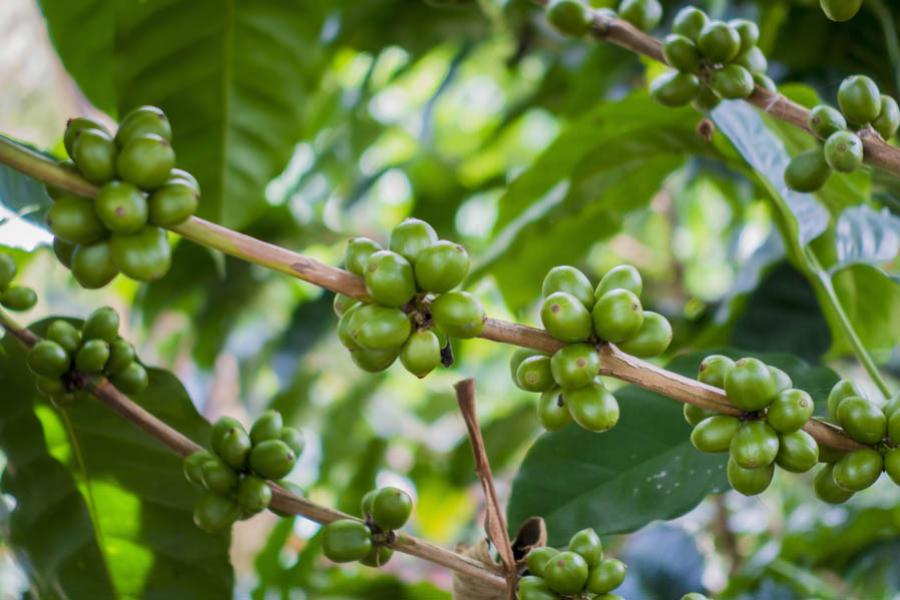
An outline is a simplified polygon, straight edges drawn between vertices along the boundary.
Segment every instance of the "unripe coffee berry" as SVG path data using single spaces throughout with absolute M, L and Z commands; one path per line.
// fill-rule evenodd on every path
M 579 300 L 589 310 L 593 307 L 594 301 L 593 287 L 585 274 L 577 268 L 569 266 L 556 266 L 549 270 L 542 283 L 542 296 L 547 297 L 557 292 L 564 292 L 570 294 Z
M 116 147 L 110 135 L 104 131 L 96 129 L 84 129 L 77 133 L 74 141 L 72 158 L 82 175 L 91 182 L 97 184 L 102 184 L 113 179 L 116 175 Z
M 877 118 L 871 124 L 872 126 L 884 140 L 889 140 L 896 132 L 900 126 L 900 107 L 897 102 L 893 97 L 885 95 L 881 95 L 881 110 Z
M 366 263 L 365 279 L 367 291 L 377 303 L 391 307 L 399 307 L 408 303 L 416 293 L 416 285 L 412 265 L 401 255 L 389 250 L 384 250 L 373 253 Z
M 66 241 L 77 244 L 89 244 L 100 240 L 106 236 L 106 229 L 95 212 L 93 201 L 82 197 L 68 195 L 57 199 L 48 211 L 46 221 L 54 235 Z
M 463 246 L 444 240 L 440 240 L 422 249 L 418 253 L 414 264 L 415 278 L 420 288 L 426 291 L 434 293 L 443 293 L 449 291 L 460 284 L 468 273 L 469 265 L 469 256 Z
M 451 291 L 437 297 L 431 304 L 430 308 L 432 317 L 439 328 L 449 336 L 462 339 L 476 337 L 483 331 L 486 317 L 484 309 L 479 300 L 469 292 Z
M 358 237 L 350 240 L 347 246 L 344 259 L 344 263 L 347 269 L 358 276 L 365 276 L 366 268 L 370 256 L 374 253 L 384 249 L 378 243 L 368 238 L 362 237 Z
M 766 407 L 772 400 L 777 392 L 775 382 L 767 366 L 760 360 L 753 358 L 742 358 L 736 362 L 734 367 L 727 374 L 725 380 L 725 389 L 729 399 L 736 406 L 746 411 L 755 411 Z
M 598 374 L 601 365 L 600 356 L 596 348 L 588 344 L 570 344 L 557 351 L 550 360 L 550 365 L 553 379 L 558 386 L 567 389 L 579 388 L 590 384 Z
M 741 39 L 739 34 L 732 26 L 720 21 L 710 21 L 701 31 L 697 40 L 697 44 L 700 51 L 706 58 L 715 63 L 727 63 L 737 56 L 741 48 Z
M 779 446 L 779 440 L 777 432 L 763 420 L 745 422 L 733 437 L 729 448 L 731 457 L 740 466 L 747 469 L 764 467 L 773 463 L 777 454 Z
M 845 130 L 847 126 L 846 120 L 841 112 L 827 105 L 818 105 L 810 111 L 807 123 L 809 127 L 817 137 L 824 140 L 839 131 Z
M 556 30 L 565 35 L 579 37 L 587 33 L 590 28 L 591 20 L 590 8 L 578 0 L 552 0 L 547 6 L 547 20 Z
M 373 545 L 371 539 L 371 533 L 364 523 L 348 519 L 342 519 L 326 525 L 323 529 L 322 545 L 325 556 L 331 560 L 339 563 L 356 561 L 365 557 L 371 552 Z
M 675 107 L 685 105 L 695 99 L 701 90 L 700 82 L 697 76 L 692 73 L 677 71 L 669 71 L 655 78 L 651 84 L 650 93 L 654 100 L 665 106 Z
M 549 561 L 545 568 L 544 580 L 551 589 L 560 594 L 574 594 L 581 591 L 588 579 L 589 567 L 586 561 L 579 555 L 574 552 L 565 551 L 557 554 Z
M 647 358 L 660 355 L 668 348 L 672 340 L 673 334 L 671 325 L 665 317 L 653 311 L 643 311 L 643 321 L 641 327 L 633 337 L 619 344 L 619 348 L 625 352 L 641 358 Z
M 123 181 L 114 180 L 102 186 L 98 192 L 94 205 L 96 213 L 107 229 L 112 232 L 125 234 L 138 232 L 146 223 L 148 218 L 148 207 L 145 194 L 133 184 Z
M 592 312 L 592 317 L 595 333 L 604 340 L 615 343 L 625 341 L 637 334 L 643 324 L 643 310 L 639 299 L 635 294 L 625 289 L 615 289 L 606 293 L 597 300 Z
M 146 134 L 133 137 L 122 147 L 116 162 L 116 168 L 120 178 L 125 180 L 144 190 L 152 190 L 161 186 L 169 179 L 170 172 L 175 165 L 175 154 L 168 140 L 154 134 Z
M 768 488 L 774 475 L 774 465 L 770 465 L 757 468 L 745 468 L 739 465 L 733 458 L 729 458 L 726 469 L 726 475 L 731 486 L 737 491 L 746 496 L 752 496 L 760 494 Z
M 110 352 L 108 343 L 103 340 L 97 339 L 92 339 L 85 342 L 75 356 L 75 367 L 78 372 L 89 374 L 96 374 L 102 372 L 108 360 Z
M 114 234 L 110 242 L 115 264 L 124 275 L 139 281 L 153 281 L 159 279 L 167 273 L 171 265 L 171 251 L 165 230 L 155 226 L 147 225 L 137 232 L 132 234 Z
M 412 510 L 412 500 L 406 492 L 398 488 L 389 486 L 378 490 L 372 500 L 371 516 L 375 524 L 383 530 L 393 530 L 401 528 L 408 520 Z
M 157 135 L 168 141 L 172 140 L 172 130 L 168 119 L 161 109 L 153 106 L 140 106 L 128 112 L 120 123 L 115 138 L 117 144 L 122 147 L 132 140 L 142 135 L 153 134 Z
M 534 392 L 542 392 L 557 388 L 552 372 L 551 361 L 549 357 L 542 355 L 534 355 L 522 361 L 517 369 L 515 380 L 518 386 L 524 390 Z
M 564 401 L 573 419 L 580 427 L 593 432 L 603 432 L 609 430 L 617 424 L 620 414 L 619 406 L 613 394 L 609 392 L 598 379 L 588 385 L 580 388 L 563 391 Z
M 679 11 L 674 18 L 672 26 L 672 32 L 682 35 L 696 42 L 701 32 L 708 22 L 708 18 L 704 12 L 692 6 L 686 6 Z
M 833 134 L 826 140 L 824 148 L 825 159 L 831 168 L 840 172 L 849 173 L 854 171 L 862 166 L 864 157 L 863 144 L 858 136 L 848 131 L 842 131 Z
M 98 289 L 104 287 L 118 275 L 119 271 L 116 265 L 111 246 L 108 241 L 101 241 L 90 244 L 84 244 L 76 246 L 72 254 L 70 267 L 73 275 L 80 285 L 86 289 Z
M 819 459 L 819 449 L 816 440 L 804 430 L 798 430 L 780 436 L 778 452 L 775 461 L 778 466 L 788 471 L 798 473 L 806 472 L 816 465 Z
M 863 125 L 875 120 L 881 112 L 881 96 L 877 86 L 873 80 L 863 75 L 853 75 L 843 80 L 838 90 L 838 101 L 841 111 L 849 122 L 859 125 Z
M 694 43 L 689 37 L 675 33 L 666 36 L 663 45 L 663 53 L 667 63 L 679 71 L 689 72 L 693 72 L 699 69 L 701 57 L 699 51 Z
M 268 439 L 254 446 L 250 454 L 249 460 L 250 468 L 258 475 L 266 479 L 279 479 L 287 475 L 294 467 L 296 457 L 291 449 L 282 441 Z
M 565 403 L 563 393 L 561 389 L 555 388 L 541 394 L 538 403 L 538 417 L 541 424 L 547 431 L 558 431 L 564 428 L 572 421 L 572 417 Z
M 281 414 L 277 411 L 269 409 L 262 413 L 255 421 L 250 430 L 249 435 L 253 445 L 257 445 L 267 440 L 274 440 L 278 439 L 283 428 L 283 419 Z
M 390 236 L 389 249 L 405 258 L 412 264 L 417 260 L 420 252 L 438 241 L 437 233 L 427 222 L 414 218 L 408 218 L 394 227 Z
M 716 415 L 707 418 L 698 423 L 691 432 L 690 439 L 693 446 L 703 452 L 713 453 L 726 452 L 730 449 L 732 439 L 741 427 L 741 421 L 735 417 L 723 415 Z
M 434 369 L 441 364 L 441 347 L 438 337 L 432 330 L 422 329 L 411 334 L 404 345 L 400 353 L 400 359 L 405 368 L 414 375 L 420 378 L 424 377 Z
M 826 464 L 816 475 L 814 481 L 814 490 L 817 497 L 823 501 L 832 504 L 839 504 L 847 501 L 853 496 L 854 492 L 842 488 L 837 485 L 834 480 L 833 475 L 835 465 L 831 464 Z
M 784 179 L 787 186 L 792 190 L 805 193 L 813 192 L 822 188 L 830 177 L 832 170 L 825 158 L 825 154 L 821 146 L 804 152 L 792 158 L 784 172 Z
M 617 11 L 620 18 L 629 22 L 641 31 L 650 31 L 658 25 L 662 16 L 662 7 L 658 0 L 622 0 Z

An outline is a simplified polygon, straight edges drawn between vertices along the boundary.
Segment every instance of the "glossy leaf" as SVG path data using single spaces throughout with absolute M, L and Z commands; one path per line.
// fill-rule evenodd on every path
M 862 205 L 846 209 L 839 217 L 835 230 L 835 238 L 837 263 L 832 270 L 854 263 L 866 263 L 878 266 L 894 260 L 900 251 L 900 219 L 885 208 L 880 211 L 874 210 L 868 206 Z

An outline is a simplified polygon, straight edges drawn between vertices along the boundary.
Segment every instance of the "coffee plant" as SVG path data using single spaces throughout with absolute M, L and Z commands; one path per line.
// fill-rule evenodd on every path
M 364 3 L 99 3 L 11 0 L 8 17 L 31 35 L 28 45 L 7 41 L 8 106 L 0 112 L 0 379 L 1 525 L 0 596 L 14 598 L 353 598 L 572 600 L 750 598 L 893 599 L 900 591 L 900 403 L 896 352 L 900 338 L 898 88 L 900 11 L 885 1 L 870 1 L 676 3 L 650 0 L 429 1 Z

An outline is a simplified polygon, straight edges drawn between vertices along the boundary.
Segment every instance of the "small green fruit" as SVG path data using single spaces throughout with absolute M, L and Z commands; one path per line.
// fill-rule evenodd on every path
M 542 294 L 545 298 L 557 292 L 564 292 L 576 297 L 589 311 L 594 305 L 594 289 L 586 275 L 577 268 L 569 266 L 556 266 L 551 269 L 544 278 L 542 285 Z
M 282 415 L 277 411 L 269 409 L 265 411 L 259 416 L 251 427 L 249 435 L 253 445 L 257 445 L 266 440 L 277 440 L 284 426 Z M 277 479 L 281 477 L 273 477 Z
M 831 168 L 838 172 L 849 173 L 854 171 L 862 166 L 864 157 L 864 150 L 862 142 L 857 135 L 848 131 L 843 131 L 832 134 L 825 143 L 824 152 L 826 161 Z
M 777 390 L 775 381 L 765 363 L 755 358 L 743 358 L 735 362 L 735 366 L 727 374 L 725 380 L 725 389 L 729 399 L 736 406 L 746 411 L 756 411 L 766 407 L 773 400 Z
M 692 105 L 697 111 L 707 113 L 711 111 L 721 103 L 721 99 L 712 89 L 707 86 L 702 86 L 696 98 L 692 101 Z
M 631 23 L 638 29 L 646 32 L 655 28 L 660 22 L 662 15 L 662 7 L 658 0 L 622 0 L 617 11 L 620 18 Z
M 824 151 L 820 146 L 800 154 L 792 158 L 784 172 L 784 179 L 787 186 L 794 191 L 805 193 L 813 192 L 822 188 L 828 180 L 833 171 L 826 160 Z
M 411 263 L 415 263 L 421 251 L 437 242 L 438 237 L 434 229 L 427 222 L 414 218 L 408 218 L 394 227 L 390 236 L 389 249 L 402 256 Z
M 372 551 L 371 533 L 364 523 L 348 519 L 342 519 L 326 525 L 323 529 L 322 547 L 324 555 L 331 560 L 338 563 L 350 562 L 363 559 Z
M 663 45 L 663 54 L 667 63 L 679 71 L 686 72 L 694 72 L 699 69 L 701 57 L 695 44 L 689 37 L 675 33 L 666 36 Z
M 302 433 L 294 427 L 286 426 L 281 429 L 278 439 L 286 444 L 292 451 L 296 457 L 299 457 L 302 453 L 305 446 L 305 439 Z
M 550 360 L 552 378 L 558 386 L 567 389 L 579 388 L 590 384 L 598 374 L 601 364 L 600 356 L 596 348 L 588 344 L 570 344 L 557 351 Z
M 699 39 L 700 33 L 707 24 L 709 20 L 707 16 L 703 11 L 691 6 L 686 6 L 679 11 L 674 18 L 672 28 L 673 33 L 679 34 L 684 36 L 695 42 Z
M 633 337 L 619 344 L 619 348 L 625 352 L 641 358 L 647 358 L 660 355 L 668 348 L 672 340 L 673 333 L 671 325 L 665 317 L 653 311 L 643 311 L 643 321 L 641 327 Z
M 195 507 L 193 517 L 194 522 L 200 529 L 209 533 L 220 533 L 228 529 L 240 517 L 240 507 L 233 499 L 210 492 L 203 495 Z
M 782 433 L 789 433 L 801 429 L 814 412 L 815 407 L 813 399 L 807 392 L 797 389 L 787 389 L 778 394 L 767 409 L 766 420 L 775 431 Z
M 378 490 L 373 499 L 371 515 L 374 522 L 381 530 L 395 530 L 400 528 L 408 521 L 413 506 L 411 497 L 404 491 L 395 487 L 385 487 Z
M 820 5 L 824 13 L 830 20 L 839 22 L 846 21 L 850 19 L 857 14 L 864 0 L 820 0 Z
M 541 394 L 538 404 L 538 417 L 541 424 L 545 430 L 553 432 L 562 430 L 572 421 L 572 417 L 565 403 L 562 390 L 558 389 L 552 389 Z
M 205 488 L 205 484 L 203 477 L 202 466 L 206 461 L 214 459 L 214 456 L 206 450 L 199 450 L 192 453 L 185 458 L 183 462 L 183 472 L 187 481 L 196 487 L 201 488 Z
M 400 361 L 408 371 L 421 379 L 441 364 L 441 347 L 438 337 L 432 330 L 423 329 L 415 332 L 409 336 L 400 353 Z
M 12 257 L 7 254 L 0 254 L 0 290 L 5 290 L 16 276 L 18 269 L 17 264 Z
M 777 432 L 769 425 L 764 420 L 745 422 L 731 440 L 730 449 L 731 458 L 739 465 L 746 469 L 759 468 L 767 466 L 773 463 L 778 452 L 779 446 L 779 438 Z
M 569 551 L 557 553 L 545 566 L 544 582 L 554 591 L 560 594 L 575 594 L 581 591 L 588 579 L 589 567 L 586 561 L 579 554 Z
M 723 355 L 714 354 L 708 356 L 700 363 L 698 371 L 698 380 L 712 386 L 724 389 L 726 376 L 735 367 L 735 362 L 731 359 Z
M 650 87 L 650 93 L 654 100 L 665 106 L 675 107 L 685 105 L 695 99 L 701 90 L 700 80 L 692 73 L 682 72 L 673 70 L 662 74 L 654 79 Z
M 693 427 L 697 426 L 702 421 L 708 417 L 715 416 L 719 413 L 705 409 L 695 405 L 689 404 L 684 404 L 683 409 L 683 415 L 686 422 Z
M 526 563 L 529 573 L 537 578 L 541 578 L 544 576 L 546 567 L 549 561 L 559 553 L 555 548 L 544 546 L 531 549 L 526 557 Z
M 790 376 L 784 371 L 774 366 L 768 365 L 768 369 L 775 382 L 776 390 L 778 393 L 793 388 L 793 382 Z
M 831 504 L 839 504 L 847 501 L 853 496 L 854 492 L 843 489 L 836 484 L 833 477 L 834 465 L 828 463 L 817 473 L 814 479 L 814 490 L 817 497 L 824 502 Z
M 237 473 L 225 462 L 219 457 L 212 457 L 201 464 L 202 477 L 206 487 L 210 491 L 219 494 L 227 494 L 236 488 L 239 480 Z
M 361 348 L 351 348 L 351 358 L 356 365 L 363 370 L 372 373 L 383 371 L 390 367 L 394 363 L 400 352 L 400 348 L 394 348 L 383 350 L 373 350 L 365 349 Z
M 53 247 L 53 251 L 60 263 L 67 268 L 71 268 L 72 256 L 76 248 L 76 244 L 64 240 L 58 237 L 54 237 L 52 247 Z
M 712 72 L 710 83 L 711 88 L 723 99 L 739 99 L 748 97 L 753 92 L 754 86 L 753 78 L 749 70 L 738 64 L 728 64 Z
M 698 48 L 703 55 L 714 63 L 727 63 L 737 56 L 741 48 L 741 39 L 739 34 L 732 26 L 720 21 L 709 21 L 699 34 L 697 41 Z
M 542 322 L 546 330 L 556 339 L 566 342 L 579 342 L 588 339 L 592 333 L 591 324 L 591 314 L 581 301 L 577 297 L 565 292 L 555 292 L 546 297 L 542 305 L 540 314 Z
M 379 490 L 374 489 L 367 492 L 363 497 L 361 501 L 361 506 L 362 514 L 366 517 L 371 517 L 375 496 Z
M 90 339 L 85 342 L 75 356 L 75 367 L 78 372 L 89 374 L 97 374 L 102 372 L 108 360 L 110 353 L 109 345 L 106 341 L 98 339 Z
M 113 179 L 116 175 L 116 146 L 110 135 L 104 131 L 97 129 L 83 129 L 77 133 L 73 145 L 73 159 L 78 169 L 87 180 L 96 184 L 103 184 Z
M 546 16 L 548 21 L 560 34 L 576 37 L 584 36 L 590 28 L 592 19 L 589 7 L 578 0 L 553 0 L 547 5 Z
M 116 162 L 116 167 L 120 178 L 131 183 L 144 190 L 154 190 L 167 182 L 171 171 L 175 164 L 175 154 L 169 141 L 155 134 L 146 134 L 133 137 L 122 147 Z
M 251 475 L 243 477 L 238 487 L 236 498 L 239 506 L 244 514 L 256 514 L 268 508 L 272 497 L 272 490 L 264 479 Z
M 850 397 L 856 397 L 865 398 L 865 394 L 855 381 L 844 379 L 835 384 L 829 393 L 827 400 L 828 415 L 834 422 L 838 422 L 838 407 L 843 400 Z
M 110 356 L 105 368 L 108 375 L 114 375 L 120 373 L 136 360 L 136 355 L 134 347 L 128 342 L 124 340 L 118 339 L 110 344 Z
M 70 158 L 74 156 L 74 143 L 80 132 L 84 130 L 98 130 L 108 135 L 109 133 L 105 126 L 96 120 L 84 117 L 77 117 L 68 120 L 64 135 L 64 146 Z
M 517 596 L 518 600 L 559 600 L 559 595 L 552 591 L 543 578 L 531 575 L 519 579 L 517 587 Z
M 114 234 L 111 240 L 111 247 L 115 263 L 121 272 L 130 278 L 140 281 L 153 281 L 159 279 L 167 273 L 171 265 L 171 251 L 165 230 L 158 227 L 147 225 L 135 234 Z
M 365 275 L 367 265 L 370 256 L 379 251 L 383 250 L 380 244 L 368 238 L 362 237 L 358 237 L 350 240 L 345 253 L 344 262 L 347 269 L 353 273 L 361 277 Z
M 224 462 L 234 469 L 241 470 L 245 468 L 252 445 L 250 438 L 241 424 L 232 419 L 224 420 L 220 419 L 213 428 L 211 436 L 211 444 L 214 451 Z
M 182 169 L 174 168 L 170 171 L 168 183 L 179 183 L 186 184 L 193 189 L 199 197 L 200 189 L 199 183 L 195 177 L 190 173 Z
M 610 269 L 601 279 L 594 291 L 594 300 L 597 300 L 608 292 L 618 289 L 625 289 L 640 297 L 643 290 L 643 282 L 639 271 L 632 265 L 623 264 Z
M 462 339 L 477 337 L 483 330 L 486 317 L 484 309 L 479 300 L 469 292 L 451 291 L 439 296 L 432 302 L 430 307 L 433 320 L 441 330 L 450 336 Z
M 592 528 L 586 528 L 575 533 L 570 539 L 568 547 L 569 551 L 579 554 L 587 563 L 589 567 L 595 567 L 603 561 L 603 549 L 601 539 Z
M 745 19 L 733 19 L 727 23 L 738 32 L 741 42 L 740 53 L 746 52 L 752 48 L 756 47 L 759 40 L 760 34 L 759 28 L 755 22 Z
M 592 312 L 592 317 L 595 331 L 599 337 L 606 341 L 615 343 L 625 341 L 638 334 L 643 322 L 643 310 L 639 299 L 635 294 L 625 289 L 615 289 L 606 293 L 597 300 Z
M 735 417 L 723 415 L 716 415 L 707 418 L 697 424 L 691 432 L 690 439 L 693 446 L 703 452 L 714 453 L 725 452 L 729 450 L 732 440 L 741 427 L 741 421 Z
M 76 246 L 71 259 L 71 270 L 74 277 L 84 289 L 100 289 L 109 283 L 118 275 L 119 271 L 115 263 L 111 246 L 108 241 L 102 241 L 91 244 Z
M 881 95 L 881 110 L 877 118 L 872 122 L 872 126 L 884 140 L 889 140 L 896 132 L 900 124 L 900 107 L 897 102 L 893 97 L 885 95 Z
M 120 372 L 110 377 L 111 382 L 121 391 L 126 394 L 132 396 L 139 395 L 148 386 L 149 382 L 148 374 L 142 365 L 136 362 L 132 362 L 131 364 Z
M 98 308 L 90 314 L 84 322 L 82 329 L 82 337 L 85 340 L 98 339 L 111 343 L 118 338 L 118 332 L 120 321 L 118 313 L 112 308 L 107 306 Z
M 604 432 L 615 426 L 618 421 L 620 414 L 619 406 L 613 394 L 608 391 L 598 379 L 590 384 L 581 388 L 563 391 L 564 401 L 574 421 L 584 429 L 594 432 Z
M 70 367 L 70 358 L 61 345 L 49 340 L 41 340 L 34 345 L 29 351 L 27 357 L 27 363 L 33 372 L 39 375 L 50 378 L 58 378 L 67 372 Z
M 374 253 L 368 258 L 365 274 L 366 288 L 369 294 L 377 303 L 391 307 L 400 307 L 411 301 L 416 292 L 416 287 L 413 268 L 409 262 L 401 255 L 389 250 L 383 250 Z
M 881 111 L 881 96 L 877 86 L 873 80 L 863 75 L 853 75 L 843 80 L 838 90 L 838 101 L 841 111 L 849 122 L 859 125 L 863 125 L 874 121 L 879 115 Z
M 888 450 L 884 457 L 884 469 L 895 484 L 900 485 L 900 448 L 895 448 Z
M 895 445 L 900 445 L 900 411 L 895 411 L 887 417 L 887 435 L 890 442 Z
M 586 585 L 587 591 L 598 594 L 605 594 L 619 587 L 624 580 L 627 572 L 627 566 L 621 561 L 613 558 L 609 558 L 601 561 L 595 566 L 591 568 Z
M 165 184 L 153 191 L 148 200 L 148 218 L 149 222 L 160 227 L 172 227 L 183 222 L 196 212 L 199 202 L 199 194 L 193 186 L 187 181 L 170 179 Z
M 434 293 L 443 293 L 449 291 L 459 285 L 468 273 L 470 263 L 468 254 L 463 246 L 442 239 L 419 251 L 414 264 L 415 278 L 420 288 L 426 291 Z
M 810 112 L 807 124 L 814 134 L 821 139 L 826 139 L 836 132 L 842 131 L 847 128 L 847 123 L 842 113 L 835 108 L 825 105 L 816 105 Z
M 254 445 L 250 455 L 250 466 L 254 473 L 266 479 L 277 480 L 287 475 L 294 467 L 296 457 L 288 445 L 279 440 L 268 439 Z
M 729 458 L 726 469 L 727 478 L 732 487 L 740 493 L 746 496 L 752 496 L 760 494 L 768 488 L 774 475 L 774 465 L 770 465 L 757 468 L 745 468 L 740 466 L 733 458 Z
M 347 310 L 356 305 L 359 304 L 359 300 L 350 297 L 340 293 L 336 293 L 333 300 L 333 308 L 337 317 L 342 317 Z
M 738 55 L 738 57 L 734 59 L 733 64 L 741 66 L 751 73 L 751 80 L 753 74 L 765 74 L 768 68 L 768 63 L 766 57 L 760 49 L 754 46 Z
M 143 227 L 147 222 L 148 210 L 145 194 L 132 184 L 122 181 L 115 180 L 107 183 L 100 188 L 95 203 L 95 210 L 98 216 L 108 230 L 117 233 L 134 233 Z
M 379 545 L 375 545 L 367 556 L 359 560 L 360 563 L 368 567 L 378 568 L 388 563 L 392 557 L 394 552 L 393 549 L 387 546 Z
M 815 466 L 819 458 L 819 449 L 816 440 L 804 430 L 798 430 L 780 436 L 778 452 L 775 461 L 777 465 L 788 471 L 798 473 L 806 472 Z
M 171 126 L 166 116 L 161 109 L 153 106 L 140 106 L 127 113 L 120 123 L 115 138 L 116 143 L 121 147 L 125 146 L 132 140 L 138 137 L 149 134 L 155 134 L 169 141 L 173 138 Z
M 374 305 L 367 305 L 361 309 L 355 322 L 359 328 L 352 332 L 357 343 L 364 348 L 377 350 L 401 347 L 411 335 L 412 326 L 409 317 L 400 309 Z
M 552 371 L 552 362 L 550 358 L 544 355 L 536 355 L 526 359 L 520 363 L 516 373 L 515 381 L 518 387 L 524 390 L 532 392 L 543 392 L 555 389 L 556 385 Z
M 81 332 L 74 326 L 68 322 L 63 320 L 55 320 L 49 325 L 46 335 L 46 339 L 56 342 L 71 356 L 75 355 L 81 345 Z
M 525 360 L 533 356 L 541 355 L 541 352 L 526 348 L 517 348 L 510 357 L 510 374 L 513 381 L 517 382 L 517 371 L 520 364 Z
M 851 397 L 842 400 L 837 410 L 838 422 L 848 435 L 856 441 L 866 444 L 875 444 L 881 441 L 886 434 L 887 420 L 881 409 L 876 405 L 861 397 Z
M 11 286 L 0 294 L 0 304 L 8 309 L 18 311 L 23 311 L 31 309 L 37 302 L 37 294 L 32 288 L 24 286 Z
M 862 448 L 848 453 L 834 465 L 833 477 L 834 481 L 840 488 L 851 491 L 860 491 L 869 487 L 877 481 L 883 469 L 883 460 L 881 454 L 870 448 Z
M 94 210 L 94 202 L 88 199 L 76 196 L 68 195 L 58 198 L 48 211 L 46 221 L 54 235 L 68 242 L 76 244 L 89 244 L 103 239 L 106 235 L 106 230 Z

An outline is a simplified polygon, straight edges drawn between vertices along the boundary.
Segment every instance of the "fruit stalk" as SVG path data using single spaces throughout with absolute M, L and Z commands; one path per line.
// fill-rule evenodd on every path
M 162 443 L 177 454 L 184 457 L 203 448 L 151 414 L 122 393 L 105 378 L 99 377 L 88 381 L 86 389 L 120 416 Z M 456 572 L 476 578 L 499 589 L 505 588 L 507 582 L 492 567 L 470 558 L 442 548 L 428 542 L 398 532 L 391 546 L 398 551 L 438 564 Z M 322 524 L 326 524 L 341 519 L 353 519 L 349 515 L 314 503 L 293 494 L 270 481 L 273 492 L 271 507 L 280 511 L 301 516 Z M 29 348 L 36 344 L 41 339 L 29 330 L 21 327 L 5 313 L 0 312 L 0 325 L 21 344 Z

